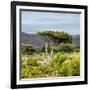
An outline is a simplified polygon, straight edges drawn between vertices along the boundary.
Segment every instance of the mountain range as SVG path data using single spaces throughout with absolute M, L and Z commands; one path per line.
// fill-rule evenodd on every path
M 48 42 L 46 41 L 44 41 L 46 40 L 42 37 L 36 34 L 29 34 L 22 32 L 21 33 L 21 40 L 20 40 L 22 44 L 26 44 L 31 45 L 35 47 L 38 47 L 39 48 L 43 46 Z M 73 35 L 73 43 L 74 43 L 78 45 L 80 45 L 80 35 Z M 53 43 L 51 42 L 50 42 L 51 44 Z

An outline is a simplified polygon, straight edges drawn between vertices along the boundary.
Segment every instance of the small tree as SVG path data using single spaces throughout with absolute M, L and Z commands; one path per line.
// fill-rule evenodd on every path
M 61 43 L 72 43 L 73 38 L 72 37 L 71 35 L 65 32 L 53 31 L 47 31 L 43 32 L 38 32 L 39 35 L 47 38 L 44 38 L 49 41 L 51 41 L 55 44 L 53 45 L 57 45 Z

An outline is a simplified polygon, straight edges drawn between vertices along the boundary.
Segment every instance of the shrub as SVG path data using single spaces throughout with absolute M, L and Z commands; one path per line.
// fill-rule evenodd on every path
M 54 54 L 53 57 L 53 61 L 57 63 L 62 64 L 62 61 L 63 63 L 66 59 L 66 55 L 62 54 L 58 52 L 59 53 Z
M 77 45 L 75 48 L 75 52 L 80 52 L 80 46 Z
M 80 74 L 80 53 L 75 52 L 73 53 L 62 53 L 58 52 L 58 53 L 53 54 L 51 58 L 52 58 L 52 61 L 46 65 L 43 65 L 39 62 L 43 62 L 43 56 L 44 56 L 48 55 L 45 53 L 41 53 L 35 54 L 28 56 L 30 55 L 22 55 L 21 66 L 21 78 L 37 78 L 52 77 L 59 77 L 74 76 L 79 76 Z
M 35 48 L 29 45 L 21 45 L 21 50 L 22 54 L 26 55 L 30 55 L 34 53 L 35 52 Z
M 79 76 L 80 74 L 80 55 L 78 54 L 74 54 L 72 58 L 74 58 L 72 60 L 68 60 L 68 59 L 63 63 L 61 68 L 59 70 L 60 76 Z
M 63 52 L 67 52 L 68 53 L 76 51 L 80 52 L 79 51 L 79 47 L 78 49 L 77 45 L 68 43 L 64 44 L 66 43 L 62 43 L 56 47 L 56 51 Z
M 42 52 L 41 48 L 33 48 L 35 49 L 35 53 L 41 53 Z
M 57 76 L 59 75 L 58 70 L 60 70 L 58 69 L 62 67 L 62 63 L 66 60 L 67 56 L 61 53 L 57 53 L 55 54 L 54 54 L 52 58 L 52 62 L 50 63 L 52 68 L 53 68 L 53 70 L 52 75 Z

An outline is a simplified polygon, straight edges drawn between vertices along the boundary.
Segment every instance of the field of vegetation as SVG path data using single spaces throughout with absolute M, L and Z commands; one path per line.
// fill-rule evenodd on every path
M 76 76 L 79 76 L 80 74 L 80 47 L 74 44 L 73 45 L 73 40 L 71 36 L 69 34 L 65 33 L 61 33 L 57 32 L 56 34 L 54 31 L 54 36 L 53 34 L 52 36 L 53 32 L 43 32 L 45 33 L 40 33 L 38 34 L 43 35 L 47 36 L 47 34 L 49 39 L 46 44 L 46 45 L 40 48 L 32 47 L 34 46 L 22 44 L 21 49 L 21 78 L 25 79 L 26 77 L 26 79 L 39 78 L 57 77 Z M 53 45 L 49 45 L 49 40 L 52 40 L 53 41 Z M 47 38 L 48 37 L 44 38 L 47 39 Z

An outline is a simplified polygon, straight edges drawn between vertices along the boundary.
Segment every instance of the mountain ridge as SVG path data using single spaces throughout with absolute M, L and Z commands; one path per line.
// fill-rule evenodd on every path
M 44 46 L 47 42 L 48 41 L 44 41 L 46 40 L 42 37 L 36 34 L 30 34 L 23 32 L 21 32 L 21 42 L 20 40 L 21 43 L 31 45 L 35 47 L 40 48 Z M 73 35 L 73 39 L 75 44 L 80 45 L 80 35 Z M 49 43 L 52 44 L 52 42 Z

